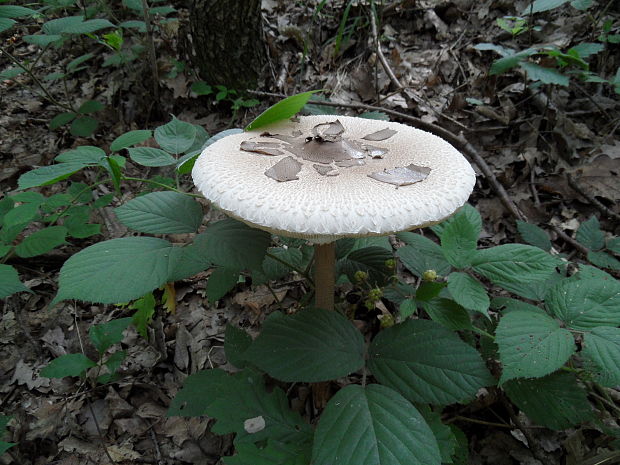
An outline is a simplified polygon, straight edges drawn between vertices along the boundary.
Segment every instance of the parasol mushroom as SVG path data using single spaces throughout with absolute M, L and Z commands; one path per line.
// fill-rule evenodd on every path
M 321 308 L 334 309 L 335 241 L 340 238 L 390 234 L 437 223 L 450 216 L 466 202 L 475 184 L 475 173 L 465 158 L 449 143 L 432 134 L 398 123 L 343 116 L 308 116 L 279 122 L 261 129 L 228 136 L 207 147 L 197 159 L 192 172 L 193 180 L 199 191 L 217 207 L 249 225 L 280 235 L 306 239 L 315 245 L 315 305 Z

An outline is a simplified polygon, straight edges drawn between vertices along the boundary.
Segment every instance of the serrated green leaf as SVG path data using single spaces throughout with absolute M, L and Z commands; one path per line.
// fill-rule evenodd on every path
M 436 411 L 432 411 L 429 406 L 423 405 L 417 408 L 430 428 L 437 442 L 440 451 L 442 463 L 452 463 L 451 458 L 457 445 L 457 440 L 449 426 L 445 424 L 441 421 L 441 414 Z
M 89 165 L 82 163 L 59 163 L 56 164 L 34 169 L 21 175 L 18 181 L 18 185 L 19 189 L 25 189 L 53 184 L 67 178 L 76 172 L 84 168 Z
M 109 347 L 122 341 L 124 331 L 132 321 L 132 318 L 122 318 L 120 319 L 112 320 L 106 323 L 91 326 L 89 330 L 89 336 L 91 341 L 100 354 L 103 354 Z
M 457 335 L 438 324 L 427 320 L 410 320 L 384 330 L 377 335 L 370 346 L 368 366 L 378 381 L 397 390 L 412 402 L 423 402 L 442 405 L 469 400 L 474 397 L 479 388 L 490 385 L 495 382 L 477 351 L 462 341 Z
M 22 17 L 29 16 L 36 14 L 36 11 L 29 8 L 24 7 L 15 5 L 0 5 L 0 18 L 18 18 Z
M 435 282 L 423 281 L 417 289 L 415 294 L 416 300 L 423 302 L 429 301 L 433 299 L 438 296 L 441 292 L 447 285 L 446 283 L 442 282 Z
M 306 465 L 310 463 L 311 457 L 311 437 L 305 441 L 300 443 L 296 443 L 268 440 L 266 446 L 260 448 L 256 445 L 252 443 L 243 443 L 235 445 L 235 455 L 230 457 L 223 457 L 224 465 Z
M 50 35 L 46 34 L 38 34 L 34 35 L 26 35 L 21 38 L 24 42 L 33 44 L 41 47 L 45 47 L 56 42 L 62 41 L 63 36 L 59 34 Z
M 0 17 L 0 33 L 1 33 L 8 30 L 13 27 L 13 25 L 17 23 L 17 22 L 13 20 L 8 18 Z M 7 78 L 3 77 L 3 73 L 0 73 L 0 79 L 5 79 Z
M 546 427 L 557 430 L 563 430 L 579 424 L 593 418 L 594 414 L 586 396 L 586 392 L 579 385 L 573 373 L 557 372 L 544 377 L 536 379 L 522 379 L 509 381 L 502 386 L 511 400 L 530 418 L 535 422 Z
M 132 316 L 132 323 L 138 332 L 143 338 L 148 339 L 148 327 L 152 320 L 152 318 L 155 312 L 155 299 L 152 293 L 149 292 L 141 298 L 133 302 L 128 308 L 137 310 Z
M 481 313 L 488 317 L 488 309 L 490 304 L 490 300 L 485 288 L 478 280 L 466 273 L 460 272 L 453 272 L 448 277 L 448 289 L 454 300 L 460 305 L 468 309 L 476 311 Z
M 590 251 L 587 255 L 588 261 L 597 266 L 602 268 L 606 268 L 616 270 L 620 270 L 620 261 L 611 255 L 605 252 L 600 251 L 596 252 Z
M 285 316 L 279 313 L 272 314 L 265 322 L 262 332 L 254 342 L 248 352 L 247 360 L 277 379 L 288 381 L 316 382 L 329 380 L 345 376 L 361 368 L 364 363 L 364 346 L 362 334 L 344 317 L 335 311 L 319 309 L 307 309 L 290 316 Z
M 147 140 L 151 138 L 153 133 L 149 130 L 134 130 L 123 134 L 118 137 L 111 143 L 110 148 L 111 152 L 116 152 L 128 147 L 138 144 Z
M 10 421 L 13 417 L 9 416 L 0 415 L 0 439 L 7 435 L 7 426 Z M 11 443 L 4 441 L 0 441 L 0 456 L 5 452 L 12 447 L 16 445 L 15 443 Z
M 521 283 L 514 279 L 510 281 L 502 281 L 501 279 L 497 279 L 493 282 L 504 289 L 521 297 L 532 300 L 543 301 L 551 288 L 565 277 L 558 272 L 554 272 L 546 279 L 534 282 Z
M 93 146 L 81 146 L 76 148 L 62 153 L 55 157 L 55 161 L 61 163 L 79 163 L 95 165 L 97 164 L 106 157 L 105 152 L 100 148 Z
M 160 149 L 149 147 L 139 147 L 135 148 L 128 148 L 128 150 L 130 157 L 134 162 L 144 166 L 153 167 L 159 167 L 172 165 L 176 163 L 176 159 L 166 151 Z
M 173 400 L 167 414 L 169 416 L 183 416 L 187 417 L 207 415 L 218 420 L 211 430 L 218 434 L 237 433 L 236 443 L 257 442 L 267 439 L 286 441 L 292 439 L 299 441 L 300 437 L 308 437 L 311 433 L 310 428 L 297 413 L 292 412 L 288 406 L 288 401 L 283 391 L 277 387 L 267 394 L 263 377 L 254 371 L 246 369 L 231 376 L 219 369 L 201 371 L 189 376 L 185 381 L 183 387 Z M 265 422 L 265 428 L 254 433 L 248 433 L 244 428 L 244 421 L 262 416 Z
M 126 226 L 136 231 L 154 234 L 175 234 L 196 232 L 203 220 L 203 211 L 201 205 L 189 196 L 180 193 L 168 191 L 150 193 L 136 198 L 119 207 L 114 210 L 119 221 Z
M 589 249 L 595 251 L 602 249 L 605 245 L 605 237 L 603 232 L 601 231 L 598 219 L 594 215 L 591 218 L 580 225 L 576 233 L 576 240 Z
M 498 75 L 503 73 L 517 66 L 523 66 L 524 63 L 523 60 L 530 56 L 538 52 L 536 49 L 526 49 L 516 53 L 505 56 L 493 62 L 489 71 L 489 75 Z
M 96 112 L 102 110 L 105 106 L 100 102 L 93 100 L 87 100 L 79 107 L 78 112 L 81 114 L 87 114 Z
M 173 116 L 173 119 L 168 123 L 155 129 L 154 134 L 155 139 L 162 149 L 169 153 L 178 154 L 183 153 L 192 146 L 196 135 L 196 129 L 192 124 L 179 120 Z
M 71 124 L 70 129 L 70 133 L 75 136 L 84 137 L 90 137 L 96 130 L 99 124 L 98 120 L 92 117 L 88 116 L 81 116 L 74 119 Z
M 174 281 L 173 276 L 180 261 L 184 258 L 185 248 L 172 246 L 168 241 L 150 237 L 127 237 L 100 242 L 84 249 L 72 256 L 64 263 L 60 273 L 58 293 L 53 303 L 68 299 L 75 299 L 103 303 L 114 303 L 125 302 L 139 298 L 169 281 Z
M 53 378 L 61 378 L 69 376 L 81 376 L 89 368 L 96 366 L 95 362 L 79 352 L 75 354 L 67 354 L 59 357 L 53 360 L 45 367 L 41 370 L 40 375 L 44 377 Z
M 399 394 L 388 387 L 374 384 L 364 387 L 357 385 L 350 385 L 339 391 L 328 403 L 322 415 L 317 428 L 313 448 L 313 465 L 440 465 L 441 457 L 437 443 L 430 428 L 415 407 Z
M 354 250 L 345 257 L 337 261 L 336 266 L 336 275 L 346 274 L 349 280 L 354 281 L 354 276 L 357 271 L 366 271 L 369 275 L 369 282 L 374 285 L 384 283 L 391 272 L 386 266 L 385 262 L 393 257 L 393 253 L 382 247 L 372 246 Z
M 418 234 L 406 232 L 397 234 L 398 238 L 404 241 L 409 245 L 398 249 L 396 253 L 406 268 L 418 277 L 422 277 L 423 273 L 428 270 L 435 270 L 439 276 L 446 276 L 451 271 L 451 266 L 446 260 L 441 250 L 440 246 L 431 240 Z
M 264 284 L 266 282 L 276 280 L 284 277 L 293 271 L 291 267 L 287 266 L 273 258 L 269 256 L 265 256 L 262 266 L 262 270 L 253 270 L 252 279 L 252 283 L 256 285 Z M 290 247 L 274 247 L 268 249 L 268 253 L 280 260 L 298 268 L 304 268 L 306 264 L 301 249 Z
M 197 247 L 201 248 L 210 261 L 218 265 L 241 270 L 248 269 L 260 269 L 271 240 L 270 234 L 264 231 L 256 229 L 230 218 L 209 225 L 205 232 L 197 236 L 194 241 Z
M 224 267 L 218 267 L 212 272 L 207 281 L 206 290 L 207 299 L 212 304 L 230 292 L 238 282 L 240 271 L 237 269 L 232 269 Z
M 533 224 L 518 220 L 517 223 L 518 230 L 521 237 L 526 243 L 539 248 L 547 252 L 551 251 L 552 245 L 548 235 L 543 229 Z
M 282 100 L 270 107 L 262 113 L 249 124 L 246 126 L 245 131 L 255 130 L 268 125 L 291 117 L 298 113 L 304 106 L 306 104 L 313 94 L 320 91 L 316 90 L 293 95 Z
M 584 339 L 583 348 L 581 354 L 592 361 L 598 369 L 597 377 L 599 382 L 605 386 L 612 387 L 617 386 L 620 382 L 620 328 L 603 326 L 594 328 L 592 331 L 585 334 Z
M 576 349 L 572 334 L 567 330 L 560 327 L 559 323 L 542 311 L 530 311 L 516 310 L 508 313 L 501 318 L 496 331 L 496 342 L 499 348 L 500 360 L 503 366 L 503 371 L 500 381 L 502 383 L 511 379 L 520 378 L 538 378 L 549 374 L 559 369 L 570 357 Z
M 244 368 L 247 364 L 245 354 L 251 345 L 252 343 L 252 339 L 249 334 L 237 326 L 229 324 L 226 326 L 224 348 L 227 360 L 229 363 L 238 368 Z
M 453 215 L 440 223 L 432 226 L 430 229 L 441 239 L 444 230 L 450 223 L 455 221 L 464 216 L 468 222 L 472 225 L 473 229 L 477 232 L 477 237 L 479 236 L 482 230 L 482 220 L 479 212 L 471 204 L 465 204 Z
M 49 127 L 53 130 L 70 122 L 78 115 L 73 112 L 64 112 L 55 116 L 50 122 Z
M 569 53 L 572 52 L 576 53 L 579 57 L 584 58 L 597 54 L 605 49 L 605 45 L 601 43 L 592 43 L 582 42 L 568 50 Z
M 25 291 L 30 292 L 30 289 L 25 286 L 19 279 L 18 271 L 12 266 L 4 264 L 0 264 L 0 299 L 3 299 L 15 293 Z
M 37 231 L 29 235 L 19 244 L 15 247 L 15 253 L 22 258 L 28 258 L 37 256 L 48 252 L 56 247 L 66 243 L 65 239 L 67 234 L 67 228 L 63 226 L 52 226 Z
M 558 70 L 541 66 L 534 63 L 526 62 L 520 62 L 520 67 L 527 72 L 527 77 L 533 81 L 539 81 L 544 84 L 552 84 L 564 86 L 569 86 L 569 77 L 563 74 Z
M 550 311 L 565 323 L 568 327 L 579 330 L 588 330 L 600 326 L 616 326 L 620 325 L 620 284 L 616 281 L 601 280 L 597 278 L 581 279 L 582 280 L 568 279 L 564 280 L 550 290 L 545 303 Z
M 612 238 L 611 238 L 607 241 L 606 248 L 615 253 L 620 254 L 620 237 L 614 237 Z
M 423 307 L 432 320 L 451 330 L 459 330 L 472 329 L 471 319 L 466 309 L 450 299 L 442 298 L 437 298 L 423 303 Z
M 417 311 L 417 306 L 415 300 L 411 298 L 406 298 L 400 303 L 399 308 L 399 314 L 402 321 L 408 318 L 412 315 Z
M 72 73 L 84 68 L 77 68 L 81 65 L 95 56 L 95 54 L 93 53 L 86 53 L 76 58 L 69 62 L 66 66 L 67 71 L 71 73 Z
M 67 34 L 83 34 L 95 32 L 101 29 L 112 27 L 115 27 L 110 21 L 103 19 L 99 19 L 85 20 L 83 16 L 72 16 L 68 17 L 64 17 L 47 21 L 42 27 L 42 31 L 46 34 L 50 35 Z
M 538 248 L 519 244 L 506 244 L 487 249 L 479 250 L 474 254 L 471 260 L 472 267 L 475 272 L 484 276 L 493 282 L 514 282 L 518 284 L 531 283 L 547 279 L 554 272 L 557 260 Z
M 38 203 L 26 203 L 10 209 L 4 216 L 3 221 L 4 228 L 7 228 L 23 224 L 28 223 L 34 220 L 38 213 L 39 209 Z
M 461 269 L 470 265 L 476 250 L 478 237 L 480 232 L 476 224 L 472 223 L 465 214 L 458 214 L 448 221 L 441 232 L 441 250 L 446 260 L 455 267 Z

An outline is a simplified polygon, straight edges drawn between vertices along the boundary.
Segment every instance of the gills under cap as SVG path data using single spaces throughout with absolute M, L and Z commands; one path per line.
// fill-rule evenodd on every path
M 354 117 L 324 115 L 301 117 L 296 121 L 287 120 L 256 130 L 228 136 L 207 147 L 197 159 L 192 172 L 193 180 L 199 191 L 216 206 L 236 218 L 255 227 L 286 236 L 304 238 L 316 243 L 326 243 L 345 237 L 389 234 L 439 222 L 452 214 L 466 202 L 475 184 L 475 174 L 469 163 L 452 145 L 435 135 L 402 124 Z

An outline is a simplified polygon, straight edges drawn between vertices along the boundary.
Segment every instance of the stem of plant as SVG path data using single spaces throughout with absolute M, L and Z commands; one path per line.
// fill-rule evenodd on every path
M 335 270 L 335 242 L 331 242 L 326 244 L 317 244 L 314 246 L 315 266 L 315 301 L 317 308 L 332 310 L 334 309 Z

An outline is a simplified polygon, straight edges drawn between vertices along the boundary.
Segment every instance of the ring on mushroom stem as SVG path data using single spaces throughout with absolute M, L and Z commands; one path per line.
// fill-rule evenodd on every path
M 315 244 L 315 303 L 317 307 L 330 309 L 334 307 L 335 241 L 340 238 L 385 235 L 438 223 L 451 215 L 467 201 L 475 183 L 475 174 L 470 164 L 452 145 L 437 136 L 402 124 L 354 117 L 320 116 L 299 117 L 298 121 L 285 120 L 262 129 L 228 136 L 207 147 L 196 161 L 192 173 L 197 188 L 216 206 L 230 215 L 250 225 L 279 235 L 306 239 Z

